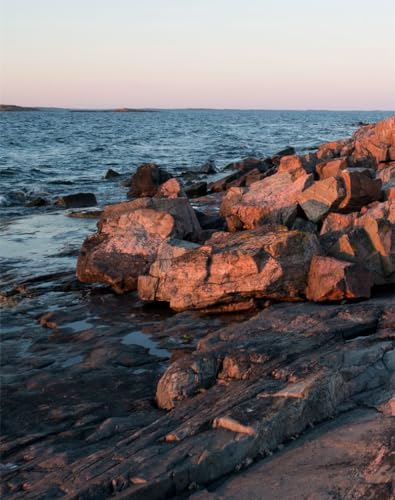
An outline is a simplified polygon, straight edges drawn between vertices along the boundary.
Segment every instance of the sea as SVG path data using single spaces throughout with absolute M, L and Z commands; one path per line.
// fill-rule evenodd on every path
M 1 287 L 8 288 L 35 276 L 74 269 L 79 248 L 86 236 L 95 230 L 96 220 L 70 217 L 70 211 L 52 204 L 59 196 L 79 192 L 91 192 L 96 195 L 99 207 L 126 199 L 126 188 L 119 182 L 134 172 L 138 165 L 153 161 L 176 175 L 195 169 L 209 160 L 214 161 L 219 172 L 211 180 L 220 177 L 225 166 L 231 162 L 248 156 L 267 157 L 290 145 L 299 153 L 310 151 L 321 143 L 349 136 L 363 123 L 372 123 L 392 115 L 394 111 L 282 111 L 196 110 L 161 110 L 145 112 L 80 111 L 72 110 L 43 110 L 35 111 L 1 112 L 0 117 L 0 263 L 2 270 Z M 41 207 L 28 207 L 29 201 L 39 196 L 49 200 L 48 205 Z M 106 181 L 103 175 L 111 168 L 122 176 Z

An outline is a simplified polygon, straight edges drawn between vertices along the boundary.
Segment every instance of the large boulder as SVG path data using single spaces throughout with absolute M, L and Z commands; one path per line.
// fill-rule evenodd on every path
M 138 288 L 139 296 L 143 299 L 169 302 L 173 310 L 201 309 L 220 304 L 233 303 L 251 298 L 266 298 L 287 301 L 295 301 L 303 299 L 307 280 L 307 275 L 312 256 L 321 253 L 317 238 L 314 234 L 297 231 L 289 231 L 284 227 L 263 226 L 255 230 L 236 233 L 217 233 L 201 247 L 187 242 L 174 241 L 166 241 L 160 247 L 156 261 L 151 266 L 149 274 L 139 278 Z
M 357 159 L 367 157 L 373 158 L 377 164 L 384 162 L 395 161 L 395 116 L 392 116 L 375 124 L 362 127 L 355 132 L 353 136 L 354 149 L 353 156 Z
M 322 226 L 320 240 L 325 252 L 329 255 L 345 261 L 357 263 L 369 270 L 373 275 L 375 285 L 395 283 L 395 201 L 389 200 L 382 203 L 373 203 L 361 211 L 349 214 L 329 214 Z
M 341 179 L 334 177 L 329 177 L 329 178 L 316 182 L 301 193 L 298 198 L 298 202 L 309 220 L 316 223 L 320 221 L 331 211 L 336 209 L 347 194 L 343 183 Z
M 301 156 L 295 155 L 283 156 L 280 161 L 277 172 L 281 173 L 286 172 L 290 173 L 294 181 L 301 176 L 314 173 L 317 160 L 316 156 L 312 154 Z
M 163 241 L 170 237 L 184 239 L 198 239 L 200 234 L 200 225 L 192 208 L 186 198 L 141 198 L 130 202 L 126 202 L 106 207 L 98 224 L 98 232 L 88 237 L 83 244 L 81 248 L 77 266 L 77 276 L 80 281 L 88 283 L 98 282 L 111 285 L 116 292 L 120 293 L 136 289 L 138 276 L 147 272 L 151 264 L 155 260 L 158 248 Z
M 159 186 L 168 180 L 172 177 L 169 173 L 155 164 L 143 164 L 138 167 L 135 173 L 128 182 L 129 187 L 128 196 L 135 197 L 151 197 L 156 195 L 158 190 Z
M 348 212 L 359 210 L 364 206 L 372 202 L 380 200 L 381 194 L 382 180 L 372 178 L 371 171 L 367 169 L 346 169 L 341 172 L 341 178 L 347 191 L 344 198 L 339 205 L 339 211 Z
M 298 198 L 301 192 L 303 191 L 313 183 L 313 176 L 305 174 L 300 176 L 294 181 L 292 175 L 287 172 L 275 174 L 263 180 L 254 183 L 247 189 L 237 188 L 233 188 L 228 191 L 222 202 L 220 212 L 226 219 L 229 230 L 232 231 L 240 229 L 253 229 L 267 223 L 282 224 L 291 226 L 297 217 L 298 211 Z
M 369 298 L 373 283 L 373 279 L 371 273 L 361 266 L 353 263 L 339 260 L 334 258 L 321 256 L 314 256 L 311 263 L 308 279 L 308 285 L 306 291 L 306 296 L 309 300 L 317 302 L 328 301 L 337 301 L 345 299 L 354 299 Z

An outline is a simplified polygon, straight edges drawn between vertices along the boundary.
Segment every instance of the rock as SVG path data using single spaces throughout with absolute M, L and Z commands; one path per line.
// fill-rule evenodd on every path
M 247 157 L 242 160 L 231 163 L 225 166 L 225 170 L 239 170 L 245 173 L 253 169 L 257 168 L 262 169 L 262 171 L 266 170 L 271 164 L 270 159 L 264 159 L 252 157 Z
M 205 213 L 195 209 L 195 213 L 202 229 L 206 230 L 207 229 L 213 229 L 219 231 L 225 230 L 226 223 L 224 218 L 220 216 L 214 215 L 209 215 Z
M 374 179 L 372 178 L 369 170 L 363 169 L 346 169 L 341 172 L 341 178 L 344 184 L 346 192 L 344 199 L 340 203 L 338 207 L 338 211 L 349 212 L 359 210 L 364 206 L 372 202 L 381 200 L 381 189 L 382 183 L 380 179 Z
M 93 206 L 97 206 L 97 201 L 95 195 L 92 193 L 74 193 L 76 194 L 65 195 L 60 197 L 55 201 L 55 205 L 57 205 L 66 208 L 80 208 Z
M 329 214 L 322 227 L 320 241 L 327 254 L 342 260 L 357 263 L 369 270 L 374 278 L 374 284 L 379 285 L 395 283 L 395 201 L 389 200 L 383 203 L 374 203 L 370 205 L 360 213 L 344 214 Z
M 324 161 L 316 165 L 316 171 L 320 179 L 323 180 L 332 177 L 341 175 L 342 170 L 348 169 L 348 163 L 346 157 L 341 157 L 343 158 L 338 158 L 330 160 Z
M 309 220 L 315 223 L 320 221 L 331 211 L 335 210 L 346 196 L 346 191 L 343 183 L 341 179 L 334 177 L 328 177 L 330 178 L 315 182 L 298 196 L 298 202 Z
M 179 181 L 175 178 L 171 178 L 159 186 L 157 191 L 154 197 L 163 198 L 170 198 L 187 197 L 183 187 Z
M 382 188 L 383 199 L 386 200 L 395 200 L 395 177 L 388 182 L 383 185 Z
M 395 161 L 395 116 L 392 116 L 375 124 L 362 127 L 355 132 L 352 138 L 354 145 L 353 155 L 355 159 L 370 157 L 374 159 L 377 164 L 384 162 Z
M 116 171 L 110 168 L 110 170 L 109 168 L 104 176 L 104 179 L 108 180 L 109 179 L 113 179 L 120 176 L 120 174 Z
M 305 175 L 298 177 L 294 182 L 291 173 L 286 172 L 275 174 L 263 180 L 253 183 L 248 189 L 236 188 L 231 188 L 226 194 L 221 205 L 220 214 L 225 217 L 229 230 L 232 231 L 240 229 L 252 229 L 267 223 L 282 224 L 291 226 L 297 217 L 298 211 L 298 198 L 301 192 L 313 183 L 313 179 L 312 175 Z
M 258 167 L 250 168 L 252 169 L 246 168 L 245 170 L 239 169 L 235 172 L 227 176 L 216 181 L 209 185 L 209 190 L 211 193 L 215 193 L 228 190 L 232 187 L 238 187 L 247 186 L 256 181 L 267 177 L 275 173 L 275 167 L 269 162 L 265 161 L 260 163 Z
M 388 162 L 390 163 L 386 163 L 380 164 L 378 168 L 376 173 L 376 177 L 382 180 L 383 184 L 387 183 L 394 179 L 395 179 L 395 162 Z
M 295 180 L 299 177 L 314 173 L 315 166 L 317 161 L 315 155 L 309 154 L 308 155 L 300 156 L 295 155 L 289 156 L 283 156 L 280 161 L 277 172 L 282 173 L 286 172 L 290 174 L 293 180 Z
M 320 252 L 318 241 L 314 234 L 295 231 L 289 231 L 284 227 L 263 226 L 256 230 L 233 234 L 217 233 L 202 246 L 195 246 L 174 240 L 165 242 L 159 249 L 157 258 L 150 268 L 149 275 L 140 277 L 138 284 L 138 292 L 141 299 L 148 300 L 166 301 L 170 303 L 170 307 L 178 311 L 189 309 L 201 309 L 222 304 L 232 303 L 251 298 L 264 298 L 289 301 L 303 300 L 307 279 L 307 274 L 311 258 Z
M 319 146 L 316 155 L 319 160 L 330 160 L 334 158 L 345 157 L 349 156 L 353 150 L 353 142 L 351 138 L 350 139 L 340 140 L 335 141 L 323 144 Z
M 328 301 L 339 301 L 345 299 L 354 299 L 369 298 L 373 284 L 373 278 L 369 271 L 360 265 L 338 260 L 330 257 L 314 256 L 311 262 L 306 292 L 306 296 L 309 300 L 317 302 Z
M 159 186 L 171 178 L 172 176 L 167 172 L 155 164 L 143 164 L 138 167 L 134 175 L 130 179 L 128 183 L 130 188 L 128 192 L 128 196 L 135 197 L 143 197 L 156 196 Z
M 155 259 L 157 250 L 162 242 L 170 237 L 198 239 L 200 231 L 199 223 L 193 210 L 186 198 L 142 198 L 130 202 L 126 202 L 106 207 L 98 224 L 98 232 L 88 237 L 81 248 L 77 266 L 77 276 L 80 281 L 88 283 L 100 282 L 111 285 L 116 292 L 120 293 L 131 290 L 136 288 L 138 276 L 148 271 L 151 264 Z
M 42 197 L 35 197 L 27 203 L 27 206 L 30 207 L 39 207 L 44 206 L 48 204 L 48 200 Z
M 290 146 L 288 146 L 282 150 L 278 152 L 273 156 L 277 157 L 281 157 L 286 156 L 295 155 L 296 152 L 294 147 Z
M 203 181 L 201 181 L 190 185 L 186 187 L 186 194 L 189 198 L 193 198 L 197 197 L 204 196 L 207 194 L 207 182 Z
M 70 212 L 66 215 L 72 218 L 80 218 L 97 219 L 102 215 L 103 211 L 104 210 L 96 210 L 92 209 L 94 210 L 82 210 Z
M 199 172 L 203 174 L 210 175 L 217 173 L 217 171 L 215 166 L 215 162 L 212 160 L 210 160 L 207 162 L 199 168 Z

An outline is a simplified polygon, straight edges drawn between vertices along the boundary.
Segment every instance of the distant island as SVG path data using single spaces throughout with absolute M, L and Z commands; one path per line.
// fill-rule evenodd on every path
M 39 111 L 40 109 L 41 108 L 33 107 L 25 107 L 21 106 L 4 104 L 0 104 L 0 112 L 6 112 L 25 111 Z
M 56 111 L 86 112 L 132 112 L 136 113 L 147 112 L 153 112 L 158 111 L 153 109 L 143 109 L 129 108 L 103 109 L 83 109 L 63 108 L 41 107 L 28 107 L 6 104 L 0 104 L 0 112 L 6 112 L 29 111 L 43 111 L 47 110 Z

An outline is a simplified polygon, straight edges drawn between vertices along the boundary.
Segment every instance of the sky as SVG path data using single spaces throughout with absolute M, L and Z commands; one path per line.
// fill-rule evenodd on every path
M 8 104 L 86 108 L 106 108 L 123 107 L 269 109 L 395 109 L 395 0 L 16 0 L 0 0 L 0 102 Z

